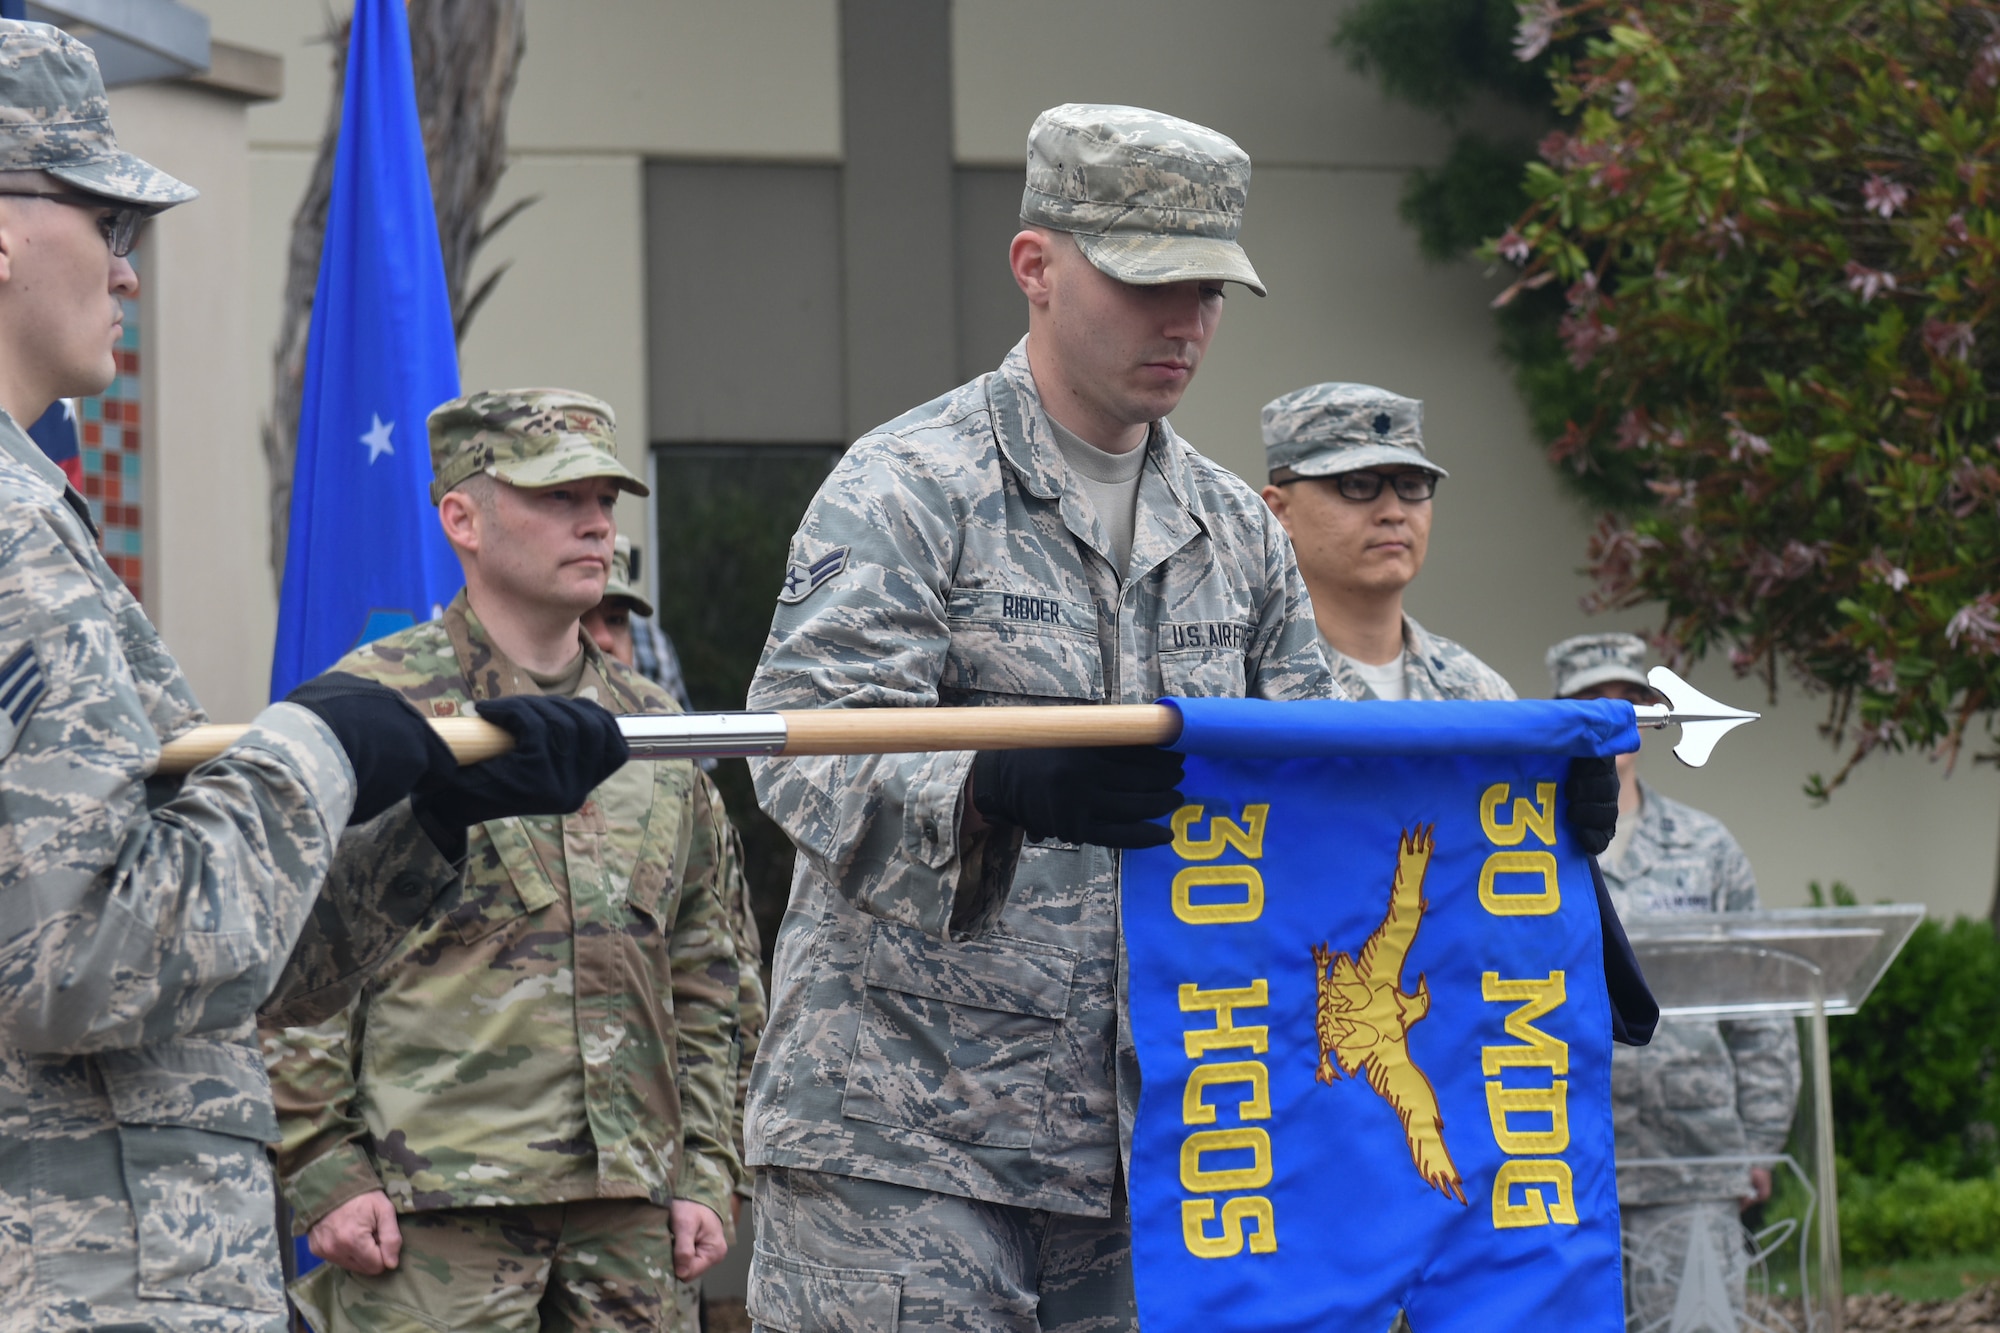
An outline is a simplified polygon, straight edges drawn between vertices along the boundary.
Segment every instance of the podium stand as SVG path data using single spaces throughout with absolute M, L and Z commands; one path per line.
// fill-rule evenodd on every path
M 1922 905 L 1901 904 L 1716 914 L 1635 917 L 1623 923 L 1664 1019 L 1790 1018 L 1802 1020 L 1804 1129 L 1802 1156 L 1620 1160 L 1625 1169 L 1746 1168 L 1757 1166 L 1792 1174 L 1807 1200 L 1806 1214 L 1795 1226 L 1782 1222 L 1749 1239 L 1750 1263 L 1760 1267 L 1795 1240 L 1798 1252 L 1797 1276 L 1764 1274 L 1763 1292 L 1754 1289 L 1741 1324 L 1742 1333 L 1841 1333 L 1841 1276 L 1826 1018 L 1856 1012 L 1925 915 Z

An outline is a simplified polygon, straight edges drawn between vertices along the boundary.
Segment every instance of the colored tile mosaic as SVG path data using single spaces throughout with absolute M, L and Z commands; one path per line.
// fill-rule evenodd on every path
M 103 395 L 77 401 L 81 471 L 79 486 L 102 533 L 102 548 L 109 564 L 137 598 L 144 597 L 142 431 L 142 362 L 139 301 L 130 299 L 124 302 L 125 315 L 122 338 L 116 352 L 117 376 Z

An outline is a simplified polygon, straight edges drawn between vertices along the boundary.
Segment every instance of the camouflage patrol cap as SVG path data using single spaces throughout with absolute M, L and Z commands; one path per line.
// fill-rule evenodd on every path
M 1548 650 L 1545 660 L 1553 681 L 1555 698 L 1567 698 L 1591 687 L 1612 682 L 1625 682 L 1651 690 L 1644 668 L 1647 649 L 1645 642 L 1634 634 L 1613 632 L 1575 636 L 1557 643 Z
M 434 504 L 459 483 L 481 472 L 516 486 L 538 488 L 593 477 L 611 478 L 620 488 L 642 497 L 650 493 L 646 485 L 619 462 L 616 452 L 614 413 L 608 404 L 594 397 L 565 389 L 531 388 L 473 393 L 441 404 L 427 416 L 434 476 L 430 494 Z
M 1428 458 L 1422 440 L 1422 403 L 1370 385 L 1328 382 L 1292 391 L 1264 405 L 1260 416 L 1269 472 L 1285 468 L 1304 477 L 1322 477 L 1380 465 L 1409 465 L 1447 477 L 1447 471 Z
M 44 23 L 0 20 L 0 171 L 41 171 L 92 195 L 158 210 L 191 200 L 199 192 L 120 148 L 112 131 L 108 99 L 94 52 L 66 32 Z
M 1096 268 L 1126 284 L 1153 285 L 1192 280 L 1226 280 L 1242 283 L 1262 297 L 1266 290 L 1238 241 L 1251 173 L 1250 158 L 1235 142 L 1213 130 L 1157 112 L 1129 106 L 1072 103 L 1045 110 L 1030 128 L 1021 221 L 1073 234 L 1081 251 Z
M 649 617 L 653 614 L 653 607 L 640 591 L 641 582 L 638 569 L 639 554 L 628 537 L 620 533 L 614 539 L 614 551 L 608 579 L 603 596 L 606 600 L 617 598 L 626 601 L 637 615 Z

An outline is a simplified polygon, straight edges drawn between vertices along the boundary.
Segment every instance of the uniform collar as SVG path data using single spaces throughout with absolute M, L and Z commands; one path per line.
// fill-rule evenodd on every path
M 469 698 L 475 702 L 510 696 L 542 693 L 541 688 L 492 641 L 470 605 L 463 587 L 443 614 L 443 625 L 461 668 Z M 580 632 L 579 637 L 586 662 L 576 696 L 609 704 L 615 697 L 608 686 L 605 661 L 601 652 L 591 640 Z
M 1042 500 L 1057 501 L 1076 491 L 1028 365 L 1025 335 L 986 382 L 998 451 L 1021 479 L 1024 489 Z M 1146 441 L 1147 461 L 1140 480 L 1140 499 L 1135 522 L 1130 576 L 1136 580 L 1204 531 L 1189 502 L 1194 488 L 1189 455 L 1192 451 L 1164 418 L 1152 424 Z M 1071 505 L 1063 505 L 1065 522 L 1073 533 L 1103 553 L 1108 545 L 1101 523 L 1085 523 Z M 1162 504 L 1156 486 L 1163 484 L 1170 503 Z
M 1402 627 L 1403 670 L 1408 698 L 1444 697 L 1442 687 L 1431 673 L 1431 663 L 1436 654 L 1434 638 L 1405 612 Z M 1378 698 L 1357 669 L 1354 663 L 1327 641 L 1323 633 L 1317 633 L 1321 649 L 1335 678 L 1355 700 L 1374 700 Z M 1429 682 L 1432 688 L 1430 696 L 1408 686 L 1417 675 Z
M 4 409 L 0 410 L 0 442 L 14 459 L 33 472 L 38 479 L 49 485 L 77 515 L 94 540 L 101 540 L 101 535 L 85 500 L 71 485 L 67 476 L 42 450 L 21 426 Z

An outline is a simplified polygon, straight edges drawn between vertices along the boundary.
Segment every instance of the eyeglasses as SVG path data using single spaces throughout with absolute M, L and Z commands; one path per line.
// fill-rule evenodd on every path
M 0 190 L 0 197 L 47 199 L 64 205 L 98 212 L 97 228 L 115 257 L 127 257 L 135 244 L 141 227 L 151 217 L 154 210 L 81 192 Z
M 1406 502 L 1430 501 L 1436 491 L 1438 478 L 1436 474 L 1427 471 L 1415 470 L 1391 474 L 1369 471 L 1348 471 L 1328 477 L 1314 478 L 1296 476 L 1284 478 L 1276 483 L 1281 486 L 1307 480 L 1331 481 L 1343 499 L 1355 502 L 1370 502 L 1378 498 L 1386 484 L 1392 487 L 1397 497 Z

